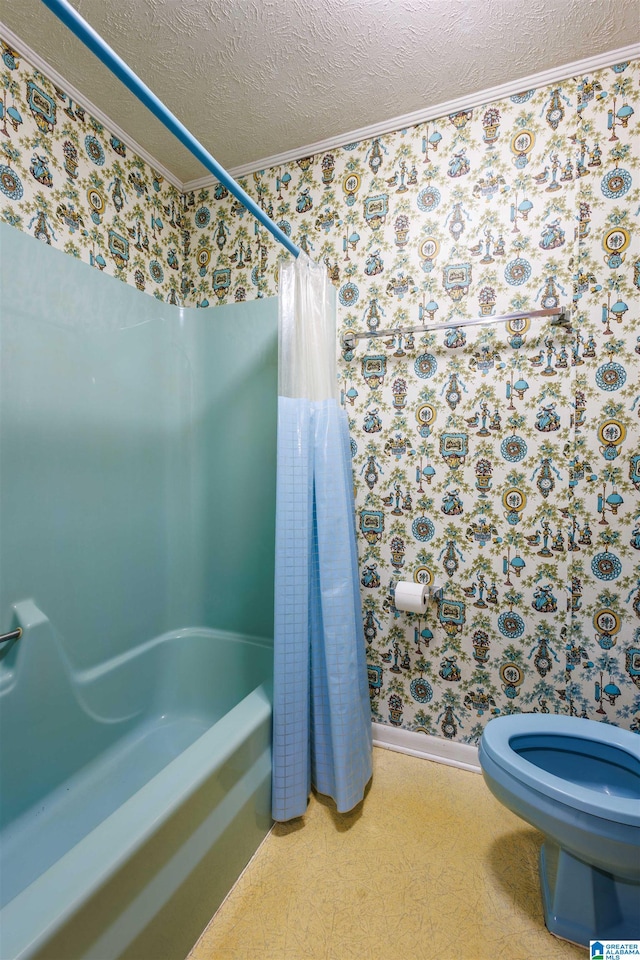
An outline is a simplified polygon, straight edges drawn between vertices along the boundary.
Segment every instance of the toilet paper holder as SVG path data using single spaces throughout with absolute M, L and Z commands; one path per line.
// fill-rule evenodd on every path
M 429 603 L 434 600 L 439 603 L 443 598 L 444 588 L 438 584 L 423 584 L 410 581 L 397 581 L 394 590 L 394 601 L 396 609 L 400 612 L 405 612 L 421 614 L 425 613 Z

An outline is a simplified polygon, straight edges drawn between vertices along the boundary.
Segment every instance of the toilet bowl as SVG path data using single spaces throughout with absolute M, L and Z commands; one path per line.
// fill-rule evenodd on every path
M 551 933 L 586 947 L 592 939 L 640 939 L 640 736 L 614 726 L 582 718 L 536 714 L 518 714 L 491 719 L 484 731 L 479 748 L 479 760 L 488 789 L 507 807 L 546 836 L 540 852 L 540 875 L 545 922 Z

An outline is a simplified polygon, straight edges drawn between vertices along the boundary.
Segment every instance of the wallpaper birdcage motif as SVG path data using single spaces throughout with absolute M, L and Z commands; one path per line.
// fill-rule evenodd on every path
M 240 182 L 298 246 L 325 265 L 337 289 L 340 333 L 393 331 L 340 349 L 341 391 L 350 421 L 364 631 L 368 652 L 372 716 L 380 722 L 474 744 L 490 716 L 522 710 L 582 715 L 640 730 L 640 283 L 638 114 L 640 63 L 631 61 L 554 84 L 256 173 Z M 25 63 L 12 67 L 5 61 L 2 218 L 132 283 L 141 272 L 147 293 L 202 307 L 276 294 L 280 248 L 220 184 L 179 197 L 136 158 L 119 156 L 112 139 L 73 105 Z M 571 330 L 540 319 L 481 327 L 457 327 L 463 319 L 564 305 L 575 304 Z M 443 585 L 424 617 L 396 611 L 393 592 L 400 578 Z M 438 330 L 405 335 L 400 329 L 434 323 Z M 128 196 L 117 200 L 116 177 Z M 152 239 L 156 215 L 164 228 Z

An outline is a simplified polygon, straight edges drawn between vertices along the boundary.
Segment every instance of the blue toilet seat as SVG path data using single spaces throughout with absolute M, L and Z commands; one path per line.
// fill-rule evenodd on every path
M 502 716 L 488 722 L 481 739 L 479 757 L 485 780 L 493 795 L 510 810 L 544 834 L 539 859 L 541 892 L 546 926 L 551 933 L 586 947 L 592 939 L 628 940 L 636 936 L 640 911 L 640 737 L 627 730 L 584 718 L 531 713 Z
M 640 737 L 626 730 L 607 724 L 567 716 L 522 714 L 496 718 L 487 725 L 481 743 L 481 753 L 489 764 L 493 763 L 504 773 L 537 793 L 593 816 L 640 828 Z M 580 763 L 588 764 L 592 758 L 607 763 L 612 780 L 608 788 L 587 786 L 572 778 L 573 771 L 579 772 Z M 566 754 L 549 765 L 557 768 L 564 760 L 567 775 L 559 776 L 526 757 L 528 752 L 543 762 L 542 753 L 560 751 Z M 621 783 L 616 787 L 616 775 Z

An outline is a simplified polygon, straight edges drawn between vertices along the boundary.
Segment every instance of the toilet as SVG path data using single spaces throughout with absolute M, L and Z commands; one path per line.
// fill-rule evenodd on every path
M 586 947 L 590 940 L 634 940 L 640 937 L 640 735 L 590 719 L 534 713 L 497 717 L 489 722 L 480 740 L 479 759 L 486 784 L 500 802 L 544 834 L 539 863 L 545 923 L 552 934 Z

